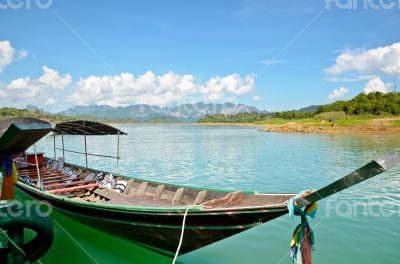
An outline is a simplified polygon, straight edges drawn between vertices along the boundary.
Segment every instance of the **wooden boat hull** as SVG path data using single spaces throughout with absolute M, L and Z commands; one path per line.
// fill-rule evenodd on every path
M 74 199 L 64 199 L 41 191 L 19 182 L 17 185 L 20 190 L 32 197 L 36 199 L 49 202 L 54 208 L 70 217 L 97 229 L 121 238 L 126 239 L 161 253 L 168 255 L 173 255 L 178 245 L 182 226 L 183 215 L 185 210 L 150 210 L 130 209 L 126 207 L 121 208 L 116 206 L 111 207 L 103 205 L 83 203 Z M 241 232 L 250 228 L 278 217 L 287 213 L 286 207 L 280 206 L 281 207 L 250 208 L 240 208 L 229 210 L 196 210 L 194 207 L 189 213 L 186 220 L 185 233 L 180 253 L 183 254 L 197 249 Z

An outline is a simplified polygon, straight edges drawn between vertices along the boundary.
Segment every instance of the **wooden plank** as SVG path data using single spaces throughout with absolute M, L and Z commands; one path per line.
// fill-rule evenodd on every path
M 199 204 L 203 203 L 205 198 L 207 194 L 207 191 L 205 190 L 201 191 L 200 191 L 196 197 L 194 202 L 192 203 L 196 205 Z
M 165 186 L 163 185 L 158 185 L 156 189 L 155 197 L 156 199 L 160 199 L 161 196 Z
M 59 189 L 47 191 L 54 194 L 56 194 L 65 192 L 69 192 L 76 191 L 86 189 L 98 187 L 99 185 L 98 183 L 94 183 L 94 184 L 83 185 L 81 186 L 77 186 L 66 188 Z
M 60 172 L 56 172 L 42 171 L 44 172 L 40 172 L 41 177 L 42 176 L 53 175 L 58 175 L 62 173 Z M 34 171 L 30 173 L 22 173 L 18 172 L 18 175 L 21 176 L 28 176 L 37 177 L 37 171 Z
M 36 167 L 32 167 L 28 169 L 20 168 L 18 168 L 18 171 L 21 173 L 27 173 L 36 172 L 37 170 L 37 168 Z M 41 172 L 45 171 L 46 172 L 60 172 L 60 171 L 50 168 L 44 167 L 40 167 L 39 170 Z
M 47 181 L 43 181 L 43 184 L 47 184 L 54 183 L 63 182 L 68 180 L 72 180 L 73 182 L 75 181 L 84 179 L 84 177 L 78 177 L 70 179 L 68 178 L 70 177 L 63 179 L 59 179 Z
M 49 178 L 62 177 L 66 177 L 68 178 L 69 176 L 61 174 L 44 174 L 46 175 L 40 174 L 40 179 Z M 38 180 L 37 174 L 33 175 L 18 175 L 22 177 L 27 177 L 29 176 L 31 180 L 31 181 L 35 181 Z
M 51 172 L 47 171 L 46 173 L 42 173 L 40 174 L 41 178 L 46 177 L 58 176 L 62 176 L 69 177 L 69 175 L 64 174 L 60 172 L 53 171 Z M 31 174 L 30 176 L 36 178 L 37 178 L 37 173 L 34 173 L 34 175 Z
M 69 177 L 66 177 L 61 176 L 57 177 L 50 177 L 46 178 L 48 177 L 41 178 L 42 182 L 45 183 L 52 182 L 54 180 L 59 180 L 64 181 L 68 180 Z M 35 179 L 33 180 L 30 181 L 32 182 L 36 182 L 39 180 Z
M 174 204 L 175 204 L 179 203 L 182 197 L 184 190 L 184 188 L 181 188 L 177 189 L 177 190 L 173 198 L 171 203 Z
M 96 195 L 99 200 L 101 200 L 101 197 L 110 200 L 121 195 L 121 194 L 105 188 L 106 189 L 102 189 L 88 190 L 92 193 Z
M 17 168 L 18 170 L 19 171 L 24 172 L 35 171 L 37 170 L 35 165 L 33 168 L 33 166 L 31 167 L 21 167 Z M 38 169 L 42 171 L 45 170 L 47 169 L 45 167 L 41 167 Z
M 142 182 L 142 184 L 141 184 L 139 189 L 138 194 L 144 194 L 147 188 L 148 182 Z
M 134 179 L 130 179 L 127 181 L 127 185 L 123 193 L 125 194 L 129 194 L 130 191 L 133 187 L 134 183 Z
M 32 171 L 34 170 L 30 171 L 22 171 L 24 172 L 18 171 L 18 174 L 23 175 L 37 174 L 37 170 Z M 40 174 L 43 174 L 48 172 L 44 170 L 39 170 Z
M 37 175 L 37 170 L 29 172 L 18 172 L 19 175 L 30 175 L 34 174 Z M 42 170 L 44 171 L 39 171 L 41 175 L 44 174 L 50 174 L 53 172 L 49 172 Z
M 48 176 L 40 177 L 41 180 L 45 180 L 44 179 L 48 180 L 52 180 L 66 178 L 67 178 L 71 177 L 66 175 L 60 174 L 53 176 Z M 33 182 L 35 182 L 39 179 L 37 178 L 31 178 L 32 183 Z
M 32 176 L 37 177 L 37 171 L 31 171 L 33 172 L 24 173 L 18 172 L 18 175 L 21 176 Z M 54 174 L 54 172 L 42 171 L 38 172 L 40 173 L 40 176 L 45 175 L 49 175 Z
M 86 181 L 81 181 L 68 183 L 56 184 L 46 186 L 45 185 L 46 189 L 51 188 L 64 187 L 69 186 L 80 185 L 90 183 L 95 181 L 93 180 L 84 180 Z

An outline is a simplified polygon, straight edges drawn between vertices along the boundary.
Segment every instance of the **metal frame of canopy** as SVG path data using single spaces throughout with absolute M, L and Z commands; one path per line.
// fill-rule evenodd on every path
M 120 135 L 126 135 L 128 134 L 112 126 L 105 124 L 93 121 L 83 120 L 77 120 L 75 121 L 70 121 L 56 124 L 56 126 L 53 131 L 53 141 L 54 157 L 56 160 L 56 150 L 62 150 L 63 158 L 65 162 L 65 152 L 68 152 L 78 154 L 85 154 L 85 160 L 86 168 L 88 168 L 88 156 L 92 156 L 108 158 L 117 159 L 117 170 L 119 175 L 120 146 Z M 112 135 L 117 135 L 117 151 L 116 156 L 88 153 L 87 148 L 87 141 L 86 136 L 93 136 L 93 135 L 97 136 Z M 85 151 L 83 152 L 65 149 L 64 140 L 64 135 L 80 135 L 84 137 L 84 143 Z M 56 148 L 56 136 L 61 134 L 62 148 Z

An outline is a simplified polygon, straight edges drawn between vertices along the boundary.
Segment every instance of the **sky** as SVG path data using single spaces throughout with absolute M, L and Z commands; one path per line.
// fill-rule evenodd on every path
M 362 92 L 367 93 L 374 91 L 389 92 L 400 86 L 400 0 L 291 0 L 167 1 L 35 0 L 0 0 L 0 106 L 24 107 L 30 103 L 51 112 L 58 112 L 76 105 L 109 105 L 115 107 L 142 103 L 161 106 L 200 102 L 230 102 L 247 104 L 271 111 L 291 110 L 314 104 L 325 104 L 342 99 L 349 99 Z

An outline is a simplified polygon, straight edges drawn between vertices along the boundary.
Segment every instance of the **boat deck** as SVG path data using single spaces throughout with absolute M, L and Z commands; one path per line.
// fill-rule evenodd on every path
M 107 188 L 102 188 L 101 182 L 97 176 L 101 175 L 102 179 L 111 175 L 104 173 L 88 169 L 73 165 L 55 164 L 48 164 L 39 168 L 40 182 L 36 167 L 19 168 L 19 176 L 21 181 L 32 186 L 41 187 L 44 191 L 65 197 L 78 199 L 89 202 L 131 206 L 150 207 L 183 208 L 194 205 L 200 205 L 209 208 L 227 208 L 259 206 L 271 206 L 275 205 L 280 206 L 286 201 L 294 195 L 290 194 L 275 194 L 265 195 L 247 194 L 240 192 L 215 191 L 192 189 L 161 184 L 123 177 L 115 177 L 115 181 Z M 117 190 L 116 185 L 122 181 L 125 183 L 123 190 Z
M 50 191 L 56 193 L 61 190 L 67 190 L 66 187 L 72 187 L 70 186 L 77 187 L 86 188 L 88 184 L 92 184 L 96 181 L 94 179 L 90 180 L 85 180 L 85 174 L 79 175 L 76 177 L 69 175 L 64 174 L 60 171 L 51 168 L 41 167 L 39 170 L 40 179 L 42 184 L 41 185 L 45 191 Z M 37 167 L 27 167 L 25 168 L 18 168 L 18 176 L 24 178 L 29 176 L 29 180 L 32 185 L 37 185 L 39 180 Z

